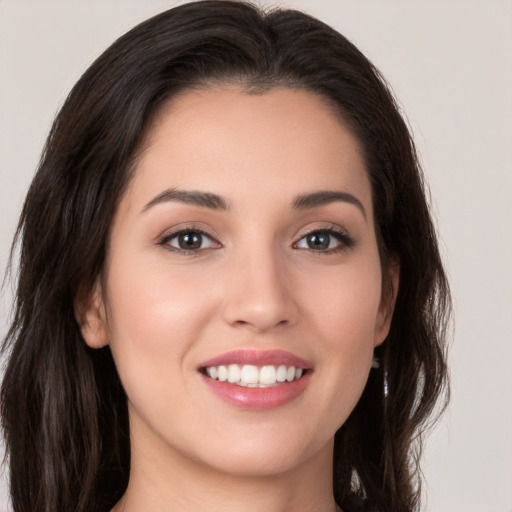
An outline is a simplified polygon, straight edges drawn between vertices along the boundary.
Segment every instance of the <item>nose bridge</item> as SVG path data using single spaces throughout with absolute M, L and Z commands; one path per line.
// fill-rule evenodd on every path
M 296 306 L 286 279 L 284 256 L 279 253 L 274 244 L 251 243 L 236 250 L 230 259 L 226 291 L 224 311 L 225 320 L 232 325 L 245 326 L 259 332 L 265 331 L 275 327 L 293 323 L 296 318 Z

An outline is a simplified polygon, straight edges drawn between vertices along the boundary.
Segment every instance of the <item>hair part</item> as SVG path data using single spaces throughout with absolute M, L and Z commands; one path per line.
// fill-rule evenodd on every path
M 335 436 L 334 498 L 345 512 L 361 509 L 412 512 L 419 508 L 418 460 L 423 432 L 443 390 L 447 396 L 445 332 L 450 310 L 449 290 L 426 197 L 423 177 L 410 133 L 382 76 L 354 45 L 328 25 L 298 11 L 277 9 L 265 11 L 240 1 L 210 0 L 185 4 L 148 19 L 120 38 L 95 61 L 72 90 L 54 122 L 20 217 L 12 254 L 19 245 L 19 271 L 14 316 L 2 348 L 9 358 L 1 390 L 0 405 L 9 463 L 13 512 L 36 512 L 109 510 L 125 491 L 129 476 L 130 453 L 127 401 L 108 347 L 93 351 L 84 343 L 75 314 L 76 299 L 90 291 L 104 268 L 110 229 L 117 206 L 135 170 L 138 152 L 163 104 L 184 90 L 221 84 L 237 84 L 250 94 L 261 94 L 275 87 L 303 89 L 321 97 L 333 107 L 360 142 L 372 189 L 376 232 L 384 276 L 392 261 L 400 261 L 400 283 L 390 332 L 385 342 L 375 350 L 383 364 L 372 372 L 358 405 Z

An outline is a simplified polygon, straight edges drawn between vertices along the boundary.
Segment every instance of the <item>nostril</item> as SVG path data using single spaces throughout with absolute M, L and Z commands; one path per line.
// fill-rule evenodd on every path
M 291 295 L 284 289 L 277 276 L 259 276 L 259 279 L 246 270 L 243 275 L 245 275 L 245 280 L 232 281 L 230 286 L 226 287 L 225 301 L 223 305 L 223 316 L 226 322 L 232 326 L 241 328 L 243 327 L 252 329 L 257 332 L 262 332 L 272 329 L 285 327 L 293 323 L 298 316 L 297 307 Z
M 244 328 L 248 328 L 256 332 L 261 333 L 270 330 L 270 329 L 283 328 L 290 324 L 289 320 L 285 319 L 274 322 L 273 320 L 263 321 L 260 319 L 255 319 L 251 321 L 247 320 L 237 320 L 231 323 L 232 327 Z

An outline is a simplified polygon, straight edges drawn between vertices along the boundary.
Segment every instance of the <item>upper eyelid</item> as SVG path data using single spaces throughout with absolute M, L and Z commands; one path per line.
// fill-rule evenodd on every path
M 169 229 L 163 232 L 157 239 L 159 241 L 172 238 L 182 233 L 187 232 L 195 232 L 207 237 L 220 244 L 221 242 L 217 239 L 219 238 L 216 234 L 212 234 L 211 232 L 204 229 L 198 226 L 192 224 L 189 224 Z
M 316 233 L 320 233 L 322 232 L 335 234 L 352 238 L 349 234 L 348 231 L 340 226 L 336 225 L 329 224 L 324 226 L 316 226 L 305 231 L 300 233 L 296 238 L 297 241 L 311 234 Z

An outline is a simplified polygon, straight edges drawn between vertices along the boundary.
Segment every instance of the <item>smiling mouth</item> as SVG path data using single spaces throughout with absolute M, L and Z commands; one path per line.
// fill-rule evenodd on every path
M 281 365 L 269 365 L 259 366 L 248 364 L 243 365 L 233 364 L 228 365 L 210 366 L 201 368 L 201 373 L 212 380 L 243 387 L 258 388 L 269 388 L 284 385 L 301 379 L 308 372 L 305 369 L 293 366 Z

